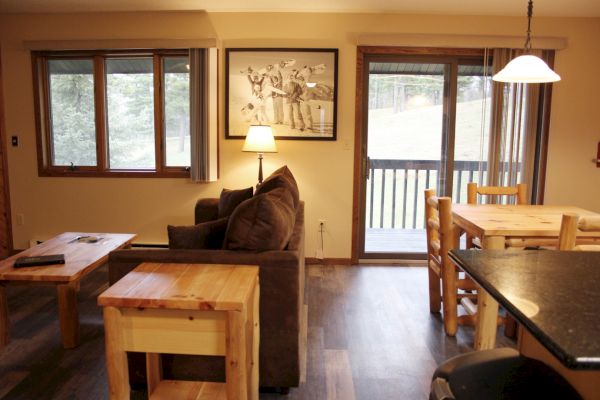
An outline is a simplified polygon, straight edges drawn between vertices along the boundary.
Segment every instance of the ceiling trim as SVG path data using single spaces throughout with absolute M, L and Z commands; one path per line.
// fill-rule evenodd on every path
M 356 44 L 362 46 L 397 46 L 420 47 L 441 47 L 464 48 L 522 48 L 526 37 L 514 36 L 471 35 L 435 34 L 397 33 L 382 33 L 376 34 L 358 33 L 356 36 Z M 567 48 L 567 39 L 563 37 L 534 37 L 532 41 L 534 49 L 550 49 L 559 50 Z
M 101 39 L 79 40 L 49 40 L 23 41 L 24 48 L 27 50 L 95 50 L 106 49 L 171 49 L 194 48 L 211 48 L 218 47 L 220 44 L 217 38 L 199 38 L 195 39 Z

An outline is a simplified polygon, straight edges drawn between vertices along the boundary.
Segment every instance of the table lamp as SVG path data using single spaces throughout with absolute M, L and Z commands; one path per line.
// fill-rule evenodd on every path
M 242 151 L 247 152 L 253 152 L 258 153 L 259 165 L 258 182 L 259 186 L 262 183 L 263 179 L 262 165 L 263 153 L 273 153 L 277 152 L 272 130 L 270 126 L 264 125 L 250 125 Z

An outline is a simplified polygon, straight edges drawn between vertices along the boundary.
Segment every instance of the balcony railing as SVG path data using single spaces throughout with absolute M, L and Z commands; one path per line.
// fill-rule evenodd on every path
M 371 159 L 369 165 L 369 179 L 367 183 L 367 203 L 366 223 L 368 228 L 417 229 L 424 229 L 424 201 L 423 190 L 430 187 L 437 187 L 440 162 L 435 160 L 393 160 Z M 466 203 L 467 197 L 467 182 L 479 182 L 480 167 L 483 175 L 481 181 L 485 183 L 487 176 L 487 163 L 475 161 L 454 161 L 453 185 L 452 198 L 455 203 Z

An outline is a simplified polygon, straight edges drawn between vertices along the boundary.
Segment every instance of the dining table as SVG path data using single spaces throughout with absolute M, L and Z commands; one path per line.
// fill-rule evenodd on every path
M 600 216 L 600 214 L 574 206 L 546 205 L 461 204 L 452 204 L 453 223 L 457 237 L 464 233 L 471 237 L 479 239 L 482 249 L 504 250 L 508 248 L 516 248 L 521 249 L 528 246 L 557 246 L 561 222 L 563 214 L 576 214 L 580 216 Z M 475 329 L 474 348 L 478 350 L 494 348 L 495 344 L 498 313 L 498 303 L 486 290 L 477 290 L 477 311 L 478 315 Z M 600 243 L 600 232 L 578 232 L 578 242 Z
M 600 301 L 600 252 L 540 250 L 506 251 L 502 250 L 451 250 L 448 257 L 467 274 L 520 324 L 517 347 L 522 355 L 540 360 L 550 366 L 567 380 L 580 394 L 584 399 L 600 399 L 600 312 L 598 308 Z

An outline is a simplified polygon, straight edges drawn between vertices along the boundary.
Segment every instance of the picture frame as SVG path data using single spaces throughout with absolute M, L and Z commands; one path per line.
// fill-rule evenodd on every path
M 225 139 L 244 139 L 250 125 L 271 125 L 276 139 L 301 140 L 322 140 L 335 141 L 337 137 L 337 101 L 338 49 L 280 48 L 226 48 Z

